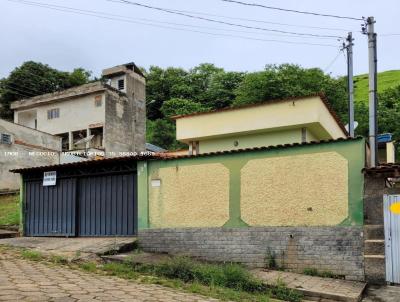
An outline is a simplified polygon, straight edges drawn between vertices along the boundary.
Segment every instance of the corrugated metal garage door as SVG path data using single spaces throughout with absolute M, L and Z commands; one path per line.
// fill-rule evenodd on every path
M 75 236 L 76 193 L 76 179 L 61 179 L 56 186 L 42 186 L 43 181 L 32 181 L 26 182 L 25 191 L 25 234 L 28 236 Z
M 25 217 L 25 236 L 128 236 L 136 234 L 136 173 L 98 176 L 93 175 L 89 176 L 57 179 L 56 186 L 43 186 L 43 180 L 25 180 Z
M 127 236 L 135 234 L 135 229 L 134 188 L 135 181 L 133 173 L 128 175 L 116 175 L 110 176 L 88 177 L 79 179 L 78 196 L 78 212 L 78 236 Z

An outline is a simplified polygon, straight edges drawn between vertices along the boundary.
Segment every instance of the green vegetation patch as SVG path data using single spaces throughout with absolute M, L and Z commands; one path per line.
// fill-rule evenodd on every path
M 5 196 L 0 196 L 0 227 L 5 226 L 18 225 L 20 221 L 19 195 L 7 195 Z
M 23 250 L 21 253 L 22 258 L 35 261 L 39 261 L 44 259 L 43 255 L 40 252 L 31 250 Z
M 378 92 L 381 93 L 390 88 L 400 85 L 400 70 L 389 70 L 391 71 L 386 71 L 378 73 Z M 356 101 L 361 102 L 368 103 L 368 97 L 369 85 L 368 74 L 363 74 L 354 77 L 355 91 L 355 97 Z
M 311 276 L 315 276 L 325 278 L 331 278 L 340 279 L 344 279 L 344 276 L 335 274 L 333 272 L 329 271 L 320 271 L 314 268 L 306 268 L 303 270 L 303 274 Z
M 241 265 L 233 263 L 215 264 L 205 263 L 193 260 L 187 257 L 176 257 L 158 264 L 146 265 L 140 265 L 128 262 L 121 264 L 128 267 L 137 272 L 143 274 L 180 281 L 192 288 L 197 288 L 205 286 L 214 290 L 222 290 L 230 292 L 229 298 L 236 301 L 268 301 L 268 297 L 273 296 L 279 299 L 294 302 L 301 301 L 302 296 L 299 292 L 287 288 L 282 282 L 273 287 L 269 287 L 262 282 L 251 275 L 250 272 Z M 125 272 L 120 267 L 116 270 L 120 272 Z M 233 293 L 236 293 L 237 297 L 235 298 Z

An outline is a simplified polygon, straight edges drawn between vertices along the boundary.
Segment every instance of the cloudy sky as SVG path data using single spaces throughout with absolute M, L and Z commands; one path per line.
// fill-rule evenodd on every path
M 362 21 L 312 16 L 240 5 L 219 0 L 137 0 L 133 2 L 164 8 L 199 17 L 231 23 L 239 26 L 228 25 L 192 18 L 128 4 L 123 4 L 117 0 L 0 0 L 0 77 L 7 76 L 10 71 L 27 60 L 43 62 L 61 70 L 71 70 L 79 66 L 90 70 L 98 76 L 103 68 L 132 61 L 147 68 L 152 65 L 190 68 L 202 62 L 211 62 L 228 70 L 253 71 L 262 69 L 266 64 L 295 63 L 307 67 L 319 67 L 335 75 L 342 75 L 346 73 L 345 57 L 340 52 L 341 42 L 334 38 L 304 36 L 300 37 L 276 32 L 281 31 L 327 36 L 346 36 L 348 31 L 353 31 L 355 39 L 355 74 L 366 73 L 368 69 L 366 36 L 360 33 Z M 397 23 L 400 6 L 399 0 L 340 0 L 332 1 L 310 0 L 242 0 L 246 2 L 298 10 L 353 17 L 374 16 L 377 21 L 379 71 L 399 69 L 400 30 Z

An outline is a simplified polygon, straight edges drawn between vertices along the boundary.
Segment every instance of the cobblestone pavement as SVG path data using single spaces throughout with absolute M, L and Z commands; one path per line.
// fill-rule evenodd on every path
M 19 259 L 8 251 L 0 251 L 0 301 L 55 301 L 59 302 L 80 301 L 186 301 L 217 301 L 219 300 L 182 292 L 156 285 L 141 284 L 115 277 L 105 276 L 87 273 L 82 271 L 70 269 L 60 266 L 50 266 L 43 263 L 30 261 Z

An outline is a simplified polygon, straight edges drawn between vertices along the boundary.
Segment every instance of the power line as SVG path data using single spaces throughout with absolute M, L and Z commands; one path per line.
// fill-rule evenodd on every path
M 245 21 L 259 23 L 270 24 L 284 26 L 300 28 L 317 29 L 321 30 L 338 31 L 344 31 L 348 32 L 352 30 L 349 29 L 340 28 L 334 27 L 324 27 L 307 25 L 293 24 L 276 22 L 261 20 L 253 19 L 238 17 L 227 16 L 223 15 L 213 14 L 208 13 L 191 11 L 183 10 L 179 10 L 171 9 L 171 11 L 190 13 L 199 15 L 203 15 L 217 17 L 229 19 Z
M 238 4 L 248 6 L 259 7 L 267 9 L 282 11 L 295 13 L 302 14 L 318 16 L 335 18 L 344 19 L 354 20 L 358 21 L 362 21 L 365 19 L 361 18 L 351 17 L 347 16 L 343 16 L 328 14 L 324 14 L 313 12 L 296 10 L 292 9 L 288 9 L 277 7 L 268 6 L 261 4 L 255 3 L 251 3 L 234 0 L 221 0 L 221 1 L 225 2 Z
M 194 19 L 197 19 L 210 22 L 221 24 L 238 27 L 250 29 L 255 29 L 264 31 L 282 33 L 294 35 L 303 36 L 322 37 L 340 39 L 344 37 L 339 36 L 329 35 L 325 35 L 306 33 L 302 33 L 273 29 L 258 27 L 250 26 L 242 24 L 233 23 L 219 20 L 202 17 L 176 11 L 159 7 L 152 6 L 136 2 L 124 0 L 106 0 L 112 2 L 132 5 L 159 11 L 164 12 L 171 14 L 182 16 Z
M 16 89 L 20 91 L 21 92 L 27 93 L 31 95 L 30 97 L 33 96 L 40 95 L 44 93 L 42 92 L 40 92 L 35 89 L 29 88 L 25 86 L 14 84 L 7 83 L 4 88 L 6 89 L 10 88 L 11 89 Z
M 229 16 L 216 14 L 212 14 L 203 12 L 193 11 L 184 10 L 168 9 L 175 12 L 189 13 L 192 14 L 209 16 L 222 18 L 252 22 L 259 23 L 270 24 L 284 26 L 300 28 L 317 29 L 321 30 L 338 31 L 343 31 L 348 32 L 353 30 L 348 29 L 333 27 L 325 27 L 306 25 L 295 24 L 276 22 L 261 20 Z M 120 2 L 118 1 L 111 1 L 114 2 Z
M 400 36 L 400 33 L 391 33 L 387 34 L 380 34 L 381 37 L 398 36 Z
M 48 8 L 52 8 L 63 11 L 68 10 L 84 13 L 108 16 L 117 18 L 121 18 L 131 20 L 140 20 L 153 23 L 164 24 L 179 26 L 195 28 L 208 29 L 220 31 L 236 32 L 241 33 L 261 35 L 264 35 L 264 33 L 249 31 L 231 29 L 223 28 L 219 28 L 204 26 L 195 25 L 179 23 L 161 21 L 143 18 L 138 18 L 134 19 L 128 16 L 107 13 L 105 12 L 74 8 L 70 7 L 63 6 L 37 2 L 21 0 L 8 0 L 14 2 L 23 3 L 35 6 L 38 6 Z M 278 34 L 270 33 L 269 36 L 274 36 L 293 37 L 292 35 L 284 34 Z M 331 39 L 324 37 L 318 37 L 300 36 L 299 38 L 306 38 Z
M 339 50 L 339 51 L 335 56 L 333 60 L 323 69 L 323 72 L 326 73 L 336 62 L 341 54 L 342 50 Z
M 8 1 L 26 5 L 41 7 L 53 10 L 71 13 L 76 14 L 90 16 L 110 20 L 131 23 L 144 25 L 154 27 L 181 31 L 198 33 L 203 34 L 215 36 L 220 36 L 224 37 L 237 38 L 248 40 L 267 42 L 281 43 L 285 44 L 306 45 L 314 46 L 331 47 L 337 47 L 336 45 L 330 44 L 311 43 L 303 42 L 299 42 L 283 40 L 265 39 L 236 35 L 229 34 L 215 33 L 196 30 L 192 30 L 167 26 L 158 25 L 149 23 L 139 22 L 131 20 L 121 19 L 104 16 L 94 14 L 79 12 L 74 12 L 69 10 L 58 8 L 50 7 L 43 5 L 39 5 L 27 2 L 28 1 L 14 0 L 6 0 Z
M 4 87 L 3 90 L 3 91 L 7 91 L 7 90 L 15 94 L 17 94 L 25 98 L 30 98 L 34 96 L 35 95 L 33 95 L 29 93 L 31 95 L 27 95 L 25 91 L 15 88 L 8 87 Z

